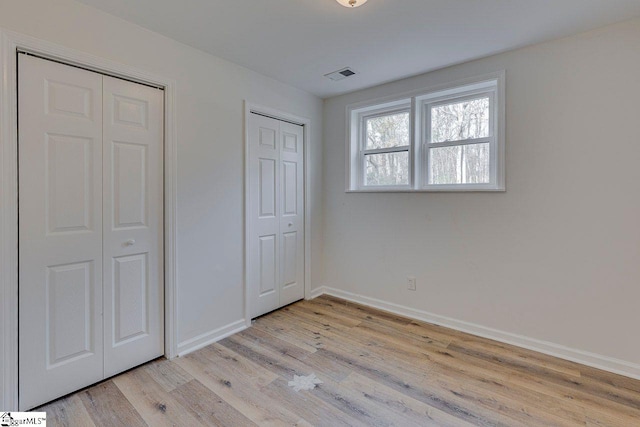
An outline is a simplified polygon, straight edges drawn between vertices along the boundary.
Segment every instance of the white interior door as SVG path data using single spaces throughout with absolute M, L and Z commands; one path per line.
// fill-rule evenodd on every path
M 164 354 L 163 251 L 163 94 L 161 90 L 110 77 L 103 76 L 104 139 L 103 144 L 103 185 L 104 207 L 103 213 L 104 309 L 105 377 L 109 377 L 160 356 Z
M 19 55 L 19 358 L 19 402 L 22 409 L 30 408 L 103 379 L 102 268 L 102 75 L 24 55 Z
M 304 298 L 304 162 L 303 127 L 251 113 L 248 126 L 249 152 L 249 197 L 247 209 L 249 213 L 247 258 L 248 262 L 247 277 L 251 316 L 256 317 L 300 299 Z
M 269 118 L 252 114 L 249 123 L 250 163 L 249 187 L 250 197 L 249 205 L 250 215 L 249 231 L 250 241 L 247 255 L 249 265 L 247 278 L 251 297 L 251 316 L 255 317 L 275 309 L 279 306 L 279 288 L 280 272 L 278 267 L 280 214 L 279 198 L 280 177 L 278 173 L 279 157 L 279 121 Z
M 32 408 L 162 355 L 164 349 L 163 258 L 163 96 L 160 90 L 26 55 L 19 55 L 19 373 L 19 405 L 22 410 Z
M 280 203 L 281 207 L 280 226 L 280 259 L 279 265 L 281 273 L 281 286 L 279 306 L 283 306 L 304 298 L 304 148 L 303 127 L 285 122 L 280 122 L 280 160 L 281 192 Z

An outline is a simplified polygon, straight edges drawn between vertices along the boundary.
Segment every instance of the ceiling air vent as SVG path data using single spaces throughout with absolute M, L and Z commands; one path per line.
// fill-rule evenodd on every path
M 325 78 L 326 77 L 334 81 L 337 81 L 342 80 L 348 77 L 350 77 L 356 74 L 357 73 L 350 68 L 348 67 L 331 73 L 325 74 Z

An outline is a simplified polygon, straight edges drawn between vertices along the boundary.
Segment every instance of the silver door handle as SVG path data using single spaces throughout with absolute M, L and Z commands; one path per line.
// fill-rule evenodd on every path
M 293 225 L 294 224 L 290 222 L 289 224 L 288 222 L 288 227 L 292 227 Z
M 126 246 L 132 246 L 137 242 L 133 239 L 130 239 L 125 242 Z

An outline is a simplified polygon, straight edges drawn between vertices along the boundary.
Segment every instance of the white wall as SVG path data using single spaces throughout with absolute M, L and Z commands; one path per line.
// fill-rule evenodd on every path
M 307 117 L 312 120 L 311 151 L 313 236 L 321 235 L 321 141 L 322 102 L 319 98 L 218 58 L 209 55 L 104 13 L 70 0 L 1 0 L 0 5 L 0 27 L 25 34 L 177 80 L 176 103 L 178 142 L 177 271 L 178 311 L 178 344 L 243 319 L 243 160 L 244 100 Z M 321 239 L 313 239 L 312 258 L 317 267 L 321 264 Z M 319 280 L 320 267 L 312 270 L 312 280 Z
M 640 365 L 640 340 L 636 339 L 640 316 L 640 49 L 640 19 L 579 35 L 511 52 L 326 100 L 324 107 L 324 285 L 333 288 L 472 323 L 630 362 Z M 345 194 L 345 107 L 349 104 L 506 69 L 507 193 Z M 408 275 L 417 276 L 417 293 L 406 290 Z

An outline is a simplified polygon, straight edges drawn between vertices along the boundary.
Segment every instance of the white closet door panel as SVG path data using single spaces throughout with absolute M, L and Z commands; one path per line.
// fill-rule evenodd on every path
M 112 154 L 113 204 L 113 229 L 120 230 L 146 226 L 148 222 L 147 207 L 147 164 L 149 155 L 147 146 L 133 143 L 112 141 Z
M 255 317 L 304 298 L 304 127 L 255 114 L 251 114 L 249 120 L 249 199 L 247 208 L 249 213 L 247 254 L 248 258 L 247 283 L 251 316 Z
M 250 202 L 247 208 L 251 217 L 248 233 L 250 242 L 247 252 L 249 267 L 247 280 L 250 296 L 250 310 L 252 318 L 259 316 L 279 307 L 280 275 L 279 262 L 280 242 L 279 227 L 280 203 L 279 144 L 279 121 L 265 117 L 251 114 L 249 122 L 249 140 L 250 144 L 249 179 Z
M 163 92 L 157 89 L 105 76 L 104 81 L 104 140 L 103 157 L 104 179 L 104 308 L 105 376 L 108 377 L 163 355 L 164 351 L 163 254 Z
M 19 400 L 21 409 L 29 409 L 101 380 L 103 375 L 102 276 L 102 78 L 99 74 L 20 54 L 19 59 L 19 242 L 19 337 Z
M 280 122 L 281 154 L 280 158 L 281 192 L 280 240 L 281 247 L 279 265 L 281 276 L 280 307 L 304 298 L 304 143 L 304 127 L 284 122 Z

